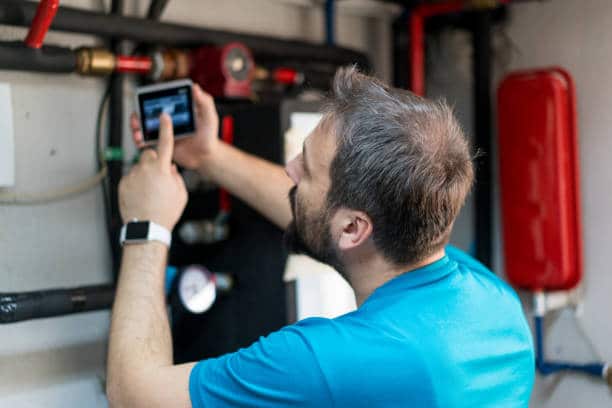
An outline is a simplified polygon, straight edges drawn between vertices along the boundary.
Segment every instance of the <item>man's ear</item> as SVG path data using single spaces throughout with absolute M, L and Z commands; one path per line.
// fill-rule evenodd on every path
M 371 237 L 373 230 L 373 225 L 369 216 L 363 212 L 342 208 L 337 210 L 332 222 L 335 226 L 338 248 L 342 251 L 353 249 L 358 247 Z

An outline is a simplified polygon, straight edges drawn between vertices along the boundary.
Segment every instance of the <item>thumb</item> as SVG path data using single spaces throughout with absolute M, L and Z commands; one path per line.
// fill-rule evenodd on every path
M 174 144 L 174 138 L 172 120 L 167 113 L 162 113 L 160 117 L 159 139 L 158 146 L 158 156 L 162 163 L 170 165 L 172 161 L 173 152 Z

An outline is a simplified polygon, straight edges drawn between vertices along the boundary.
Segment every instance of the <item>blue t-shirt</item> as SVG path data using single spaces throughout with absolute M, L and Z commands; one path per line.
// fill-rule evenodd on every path
M 477 261 L 455 248 L 448 247 L 444 259 L 402 275 L 381 286 L 355 311 L 334 319 L 309 318 L 264 337 L 249 347 L 227 355 L 199 362 L 191 371 L 189 389 L 193 407 L 337 407 L 527 407 L 534 380 L 534 359 L 532 339 L 519 300 L 513 290 Z

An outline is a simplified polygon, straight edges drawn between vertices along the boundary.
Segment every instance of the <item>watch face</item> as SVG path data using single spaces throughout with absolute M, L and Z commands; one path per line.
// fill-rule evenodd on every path
M 126 234 L 125 239 L 128 240 L 143 240 L 147 239 L 149 230 L 149 221 L 139 221 L 137 222 L 131 222 L 127 224 L 126 230 Z

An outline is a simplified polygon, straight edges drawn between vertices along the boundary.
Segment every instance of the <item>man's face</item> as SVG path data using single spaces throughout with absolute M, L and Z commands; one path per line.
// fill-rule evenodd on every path
M 331 118 L 324 118 L 305 141 L 302 153 L 287 164 L 286 169 L 287 173 L 295 183 L 289 194 L 289 198 L 293 216 L 293 220 L 288 227 L 285 236 L 285 242 L 291 252 L 308 255 L 321 262 L 329 264 L 343 274 L 343 266 L 335 243 L 332 237 L 330 221 L 333 214 L 327 203 L 326 197 L 330 186 L 330 166 L 336 150 L 335 137 L 332 133 Z

